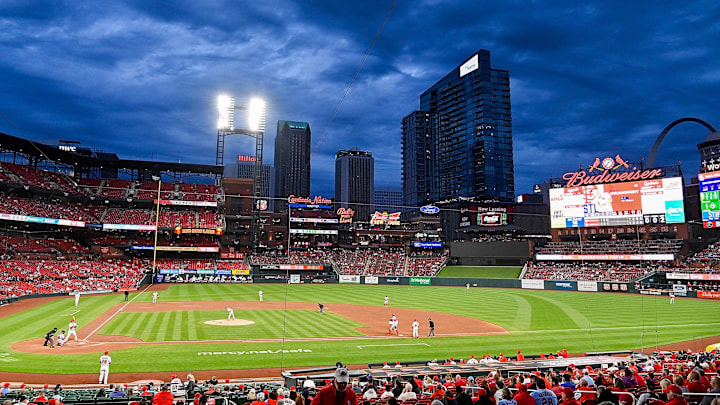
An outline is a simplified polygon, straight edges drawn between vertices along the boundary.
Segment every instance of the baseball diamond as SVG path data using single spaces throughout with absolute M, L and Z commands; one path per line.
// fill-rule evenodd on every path
M 73 297 L 26 300 L 0 309 L 6 333 L 0 337 L 0 351 L 7 353 L 0 362 L 0 375 L 7 376 L 11 373 L 87 374 L 94 378 L 98 352 L 111 349 L 113 374 L 151 375 L 156 372 L 209 371 L 223 370 L 224 375 L 243 375 L 238 369 L 251 370 L 325 365 L 341 359 L 346 365 L 398 360 L 409 361 L 440 357 L 467 358 L 471 355 L 513 353 L 520 348 L 525 353 L 549 352 L 565 349 L 571 352 L 613 350 L 631 347 L 663 345 L 679 342 L 700 346 L 720 334 L 720 321 L 715 317 L 717 302 L 682 298 L 670 308 L 663 297 L 616 294 L 482 288 L 465 291 L 465 287 L 334 285 L 263 285 L 265 303 L 257 302 L 257 287 L 252 285 L 164 285 L 151 287 L 132 294 L 127 304 L 120 293 L 83 297 L 75 317 L 79 325 L 80 342 L 53 349 L 43 347 L 40 331 L 66 321 L 63 317 L 74 305 Z M 412 320 L 429 318 L 436 322 L 436 337 L 419 339 L 424 345 L 400 345 L 411 342 Z M 217 326 L 204 324 L 208 320 L 223 319 L 225 306 L 235 308 L 239 319 L 253 320 L 255 324 L 240 326 Z M 392 313 L 398 317 L 401 336 L 386 336 L 386 320 Z M 327 303 L 332 309 L 321 315 L 315 309 L 317 299 Z M 160 290 L 163 300 L 153 305 L 151 292 Z M 384 295 L 392 296 L 392 307 L 383 306 Z M 427 331 L 424 321 L 419 329 L 422 337 Z M 658 330 L 657 336 L 644 333 L 647 329 Z

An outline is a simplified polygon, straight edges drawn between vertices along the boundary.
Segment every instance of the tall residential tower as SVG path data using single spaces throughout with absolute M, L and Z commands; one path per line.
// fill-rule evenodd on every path
M 491 68 L 490 51 L 480 50 L 420 95 L 420 109 L 405 117 L 402 122 L 403 164 L 402 180 L 405 203 L 414 206 L 464 197 L 486 200 L 512 201 L 514 197 L 514 179 L 509 71 Z
M 300 122 L 279 120 L 277 124 L 277 134 L 275 140 L 274 158 L 275 172 L 275 197 L 285 199 L 291 195 L 303 197 L 310 197 L 310 165 L 311 131 L 308 123 Z M 274 206 L 279 209 L 284 209 L 285 205 L 281 203 Z
M 335 201 L 338 206 L 352 208 L 355 212 L 355 218 L 359 221 L 369 221 L 374 197 L 374 159 L 371 152 L 360 151 L 359 149 L 337 151 L 335 158 Z

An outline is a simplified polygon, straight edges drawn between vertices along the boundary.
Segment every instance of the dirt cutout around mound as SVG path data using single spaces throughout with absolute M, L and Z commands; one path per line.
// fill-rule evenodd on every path
M 10 347 L 14 350 L 31 353 L 53 354 L 88 353 L 126 349 L 142 344 L 230 343 L 237 342 L 275 342 L 283 339 L 195 340 L 189 341 L 156 341 L 148 342 L 132 337 L 96 334 L 98 330 L 115 312 L 163 312 L 174 311 L 213 310 L 224 311 L 226 307 L 245 310 L 292 310 L 303 309 L 316 311 L 321 317 L 316 304 L 299 302 L 263 302 L 214 301 L 210 302 L 159 302 L 155 304 L 144 302 L 119 303 L 78 331 L 79 342 L 72 340 L 64 346 L 52 349 L 43 346 L 44 338 L 38 338 L 16 343 Z M 365 336 L 298 338 L 285 338 L 286 341 L 348 340 L 388 338 L 388 321 L 394 314 L 399 320 L 399 336 L 390 336 L 395 338 L 412 337 L 411 323 L 416 318 L 420 324 L 420 335 L 425 336 L 428 332 L 428 318 L 432 318 L 436 326 L 435 330 L 436 336 L 453 336 L 495 334 L 505 334 L 510 333 L 500 326 L 473 318 L 437 312 L 402 308 L 341 304 L 333 303 L 323 309 L 327 313 L 332 313 L 369 326 L 356 329 Z
M 255 322 L 250 320 L 240 319 L 234 319 L 230 320 L 224 319 L 220 319 L 216 320 L 209 320 L 204 322 L 204 324 L 216 326 L 243 326 L 248 325 L 255 324 Z

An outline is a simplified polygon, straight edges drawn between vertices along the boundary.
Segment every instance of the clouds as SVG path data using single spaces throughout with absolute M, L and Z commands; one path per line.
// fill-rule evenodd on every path
M 33 139 L 76 139 L 89 146 L 119 153 L 120 157 L 201 163 L 214 163 L 215 131 L 214 98 L 220 90 L 236 96 L 238 103 L 254 94 L 268 99 L 268 130 L 266 136 L 266 162 L 271 162 L 275 123 L 279 119 L 309 121 L 313 132 L 313 193 L 332 195 L 335 151 L 358 146 L 375 154 L 378 186 L 400 186 L 400 121 L 418 107 L 418 95 L 481 47 L 491 51 L 493 67 L 510 70 L 517 193 L 528 192 L 532 184 L 573 169 L 596 156 L 621 154 L 632 161 L 646 155 L 656 135 L 670 122 L 683 116 L 696 116 L 720 127 L 720 72 L 713 63 L 720 58 L 720 29 L 714 22 L 720 13 L 717 2 L 699 1 L 688 4 L 658 4 L 654 2 L 597 2 L 569 5 L 565 2 L 529 2 L 398 1 L 364 68 L 321 143 L 317 144 L 391 4 L 390 0 L 351 2 L 273 0 L 264 2 L 192 1 L 162 2 L 125 1 L 106 3 L 49 2 L 43 7 L 29 6 L 24 2 L 4 2 L 0 10 L 0 112 L 13 123 L 0 119 L 0 131 Z M 685 173 L 695 173 L 699 162 L 695 146 L 707 131 L 686 123 L 671 132 L 661 150 L 658 163 L 671 164 L 680 156 Z M 227 141 L 227 156 L 251 152 L 251 141 L 238 138 Z

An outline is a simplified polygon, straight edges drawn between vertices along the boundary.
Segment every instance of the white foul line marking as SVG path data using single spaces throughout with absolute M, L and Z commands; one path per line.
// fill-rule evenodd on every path
M 61 316 L 72 316 L 82 311 L 80 310 L 75 310 L 75 311 L 68 314 L 64 314 Z
M 396 346 L 414 346 L 421 345 L 429 347 L 431 347 L 429 344 L 425 343 L 413 343 L 411 344 L 380 344 L 360 345 L 356 346 L 357 348 L 362 350 L 363 347 L 377 347 Z
M 84 338 L 82 340 L 84 343 L 88 339 L 94 334 L 98 331 L 107 323 L 112 319 L 128 305 L 131 303 L 150 287 L 151 284 L 144 289 L 121 307 L 114 313 L 104 321 Z

